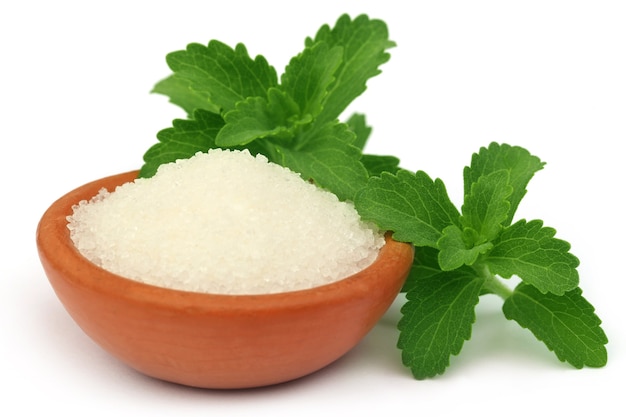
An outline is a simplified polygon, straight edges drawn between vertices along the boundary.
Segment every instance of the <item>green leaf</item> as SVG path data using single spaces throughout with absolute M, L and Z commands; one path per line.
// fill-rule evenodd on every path
M 551 350 L 555 353 L 559 360 L 569 363 L 578 369 L 584 366 L 597 367 L 604 366 L 607 362 L 607 352 L 605 346 L 608 340 L 606 335 L 600 326 L 601 321 L 594 312 L 594 307 L 582 296 L 582 292 L 579 287 L 560 296 L 548 293 L 544 295 L 531 285 L 520 283 L 512 295 L 504 301 L 503 311 L 507 319 L 516 321 L 523 327 L 528 329 Z
M 470 340 L 472 326 L 475 320 L 475 307 L 478 302 L 483 280 L 465 271 L 446 272 L 416 280 L 411 289 L 406 295 L 408 302 L 400 309 L 403 315 L 398 325 L 400 332 L 398 346 L 402 351 L 402 361 L 412 372 L 416 379 L 423 379 L 442 374 L 449 365 L 450 357 L 459 353 L 465 340 Z
M 402 292 L 408 292 L 417 284 L 419 279 L 425 279 L 441 273 L 442 272 L 438 262 L 438 250 L 430 247 L 423 246 L 414 248 L 414 257 L 412 267 L 409 276 L 408 276 L 402 289 Z
M 388 37 L 388 30 L 386 24 L 380 20 L 371 20 L 365 15 L 361 15 L 352 20 L 347 14 L 341 16 L 332 29 L 327 25 L 322 26 L 313 39 L 307 38 L 305 45 L 310 46 L 320 42 L 326 43 L 331 47 L 340 46 L 343 52 L 342 63 L 335 73 L 335 79 L 325 99 L 323 111 L 318 115 L 318 122 L 322 124 L 331 121 L 336 120 L 351 102 L 366 90 L 366 80 L 380 73 L 379 66 L 389 60 L 389 54 L 384 52 L 395 45 Z
M 475 244 L 479 245 L 492 240 L 499 234 L 502 229 L 502 224 L 506 221 L 510 206 L 508 199 L 512 192 L 512 188 L 509 184 L 509 174 L 507 170 L 498 170 L 482 176 L 475 182 L 471 185 L 469 193 L 465 195 L 465 199 L 462 209 L 462 216 L 460 221 L 464 228 L 469 228 L 477 232 Z
M 312 118 L 321 113 L 330 86 L 334 80 L 334 75 L 342 60 L 342 47 L 330 47 L 327 43 L 321 42 L 304 49 L 302 53 L 293 58 L 290 62 L 281 78 L 281 88 L 291 97 L 297 105 L 299 110 L 297 114 L 301 116 L 308 115 Z
M 233 49 L 221 42 L 212 39 L 207 46 L 196 43 L 189 44 L 185 50 L 173 52 L 167 55 L 166 59 L 169 66 L 178 78 L 185 81 L 194 92 L 201 97 L 207 98 L 215 107 L 220 109 L 224 112 L 234 109 L 236 103 L 250 97 L 265 97 L 269 88 L 277 86 L 277 77 L 275 69 L 268 64 L 264 57 L 258 55 L 254 60 L 250 58 L 244 44 L 239 44 Z
M 195 109 L 203 109 L 215 113 L 219 113 L 220 109 L 210 101 L 209 97 L 202 95 L 191 89 L 188 81 L 181 78 L 174 74 L 158 82 L 154 87 L 152 92 L 168 96 L 171 103 L 179 106 L 191 117 Z
M 279 143 L 272 143 L 276 153 L 280 156 L 280 160 L 276 162 L 301 174 L 303 178 L 314 180 L 316 184 L 336 194 L 340 200 L 354 200 L 356 192 L 365 186 L 368 175 L 366 169 L 360 161 L 361 155 L 360 150 L 352 145 L 354 134 L 346 124 L 337 122 L 325 125 L 321 131 L 315 131 L 314 135 L 300 137 L 297 146 L 288 147 Z
M 468 240 L 474 240 L 474 238 L 468 238 L 466 233 L 454 224 L 445 228 L 442 236 L 438 242 L 439 251 L 438 261 L 442 270 L 447 271 L 453 270 L 465 265 L 473 265 L 476 261 L 479 255 L 485 253 L 490 250 L 493 246 L 491 242 L 486 242 L 478 245 L 468 244 Z M 465 229 L 467 232 L 469 229 Z
M 355 134 L 356 136 L 355 140 L 353 144 L 362 151 L 363 151 L 371 133 L 372 129 L 371 127 L 367 125 L 365 115 L 357 113 L 355 113 L 345 122 Z
M 481 148 L 480 151 L 472 156 L 471 165 L 464 169 L 464 184 L 465 194 L 470 194 L 472 184 L 478 181 L 480 177 L 484 176 L 503 169 L 509 171 L 509 183 L 513 188 L 511 195 L 508 199 L 510 203 L 510 207 L 507 218 L 503 223 L 504 227 L 510 225 L 521 200 L 526 192 L 526 186 L 535 173 L 543 168 L 545 164 L 538 158 L 532 155 L 525 149 L 520 147 L 503 144 L 492 143 L 486 148 Z
M 394 239 L 406 242 L 410 242 L 417 246 L 426 246 L 437 247 L 437 241 L 441 238 L 443 229 L 449 225 L 458 224 L 459 212 L 450 200 L 442 180 L 432 180 L 426 173 L 419 171 L 414 174 L 404 170 L 400 170 L 395 174 L 383 172 L 380 177 L 371 177 L 367 183 L 366 187 L 356 195 L 355 206 L 363 219 L 374 221 L 384 230 L 390 230 L 394 232 Z
M 147 178 L 153 176 L 161 164 L 172 162 L 181 159 L 189 158 L 198 152 L 203 152 L 216 147 L 215 140 L 217 134 L 224 124 L 223 119 L 217 114 L 204 110 L 198 109 L 193 113 L 194 119 L 190 120 L 177 119 L 173 121 L 173 127 L 164 129 L 157 133 L 158 143 L 152 146 L 144 155 L 144 164 L 139 173 L 139 177 Z
M 402 292 L 407 292 L 411 290 L 419 280 L 431 277 L 442 273 L 443 271 L 440 265 L 439 256 L 440 251 L 434 248 L 426 246 L 414 247 L 414 255 L 413 264 L 409 275 L 403 287 Z M 470 267 L 462 266 L 455 270 L 460 273 L 464 271 L 465 274 L 474 275 L 475 273 Z
M 217 145 L 225 147 L 245 145 L 254 140 L 267 137 L 284 138 L 293 137 L 295 127 L 299 124 L 306 124 L 309 120 L 295 122 L 287 120 L 297 113 L 297 106 L 286 93 L 274 88 L 269 90 L 268 95 L 269 101 L 261 97 L 252 97 L 237 103 L 235 109 L 228 112 L 224 115 L 225 125 L 216 138 Z
M 397 173 L 400 170 L 399 166 L 400 160 L 396 157 L 392 156 L 374 155 L 365 154 L 361 156 L 361 161 L 367 170 L 370 176 L 380 176 L 383 172 L 387 172 L 393 174 Z
M 542 293 L 549 292 L 560 295 L 577 287 L 579 280 L 577 269 L 580 260 L 569 252 L 571 246 L 568 242 L 554 238 L 556 231 L 548 227 L 543 227 L 543 222 L 539 220 L 529 221 L 521 220 L 503 230 L 502 234 L 493 242 L 494 246 L 485 260 L 492 272 L 506 278 L 517 275 L 525 282 L 534 286 Z

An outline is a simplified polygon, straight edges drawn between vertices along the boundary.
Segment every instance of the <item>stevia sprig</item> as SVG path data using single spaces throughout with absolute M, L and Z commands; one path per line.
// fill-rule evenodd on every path
M 386 229 L 394 231 L 394 238 L 418 245 L 412 272 L 405 287 L 407 302 L 401 310 L 399 346 L 404 362 L 419 380 L 443 373 L 449 365 L 450 356 L 458 354 L 465 340 L 469 339 L 477 305 L 481 295 L 496 294 L 504 299 L 503 310 L 505 317 L 527 328 L 562 360 L 576 367 L 605 365 L 607 360 L 606 344 L 608 340 L 590 303 L 582 296 L 577 269 L 580 261 L 569 252 L 570 244 L 556 238 L 554 229 L 547 227 L 539 220 L 511 222 L 530 179 L 545 164 L 521 147 L 492 143 L 475 155 L 464 173 L 465 198 L 460 213 L 455 213 L 442 182 L 430 180 L 423 172 L 411 173 L 404 171 L 370 178 L 366 187 L 358 193 L 355 204 L 363 219 L 375 221 Z M 513 291 L 502 281 L 515 275 L 522 281 Z
M 166 61 L 174 73 L 157 84 L 154 91 L 169 96 L 171 101 L 187 111 L 191 122 L 183 125 L 179 120 L 156 136 L 160 140 L 144 156 L 145 163 L 139 175 L 145 177 L 153 175 L 159 165 L 215 147 L 228 148 L 248 148 L 254 153 L 263 153 L 273 162 L 288 167 L 336 194 L 341 199 L 353 199 L 357 191 L 366 184 L 369 166 L 380 170 L 379 158 L 371 155 L 365 162 L 361 158 L 366 136 L 354 130 L 360 126 L 358 117 L 342 124 L 338 119 L 349 104 L 366 90 L 366 80 L 380 73 L 379 67 L 389 59 L 388 49 L 394 46 L 384 22 L 361 15 L 354 19 L 343 14 L 333 28 L 323 25 L 314 38 L 306 38 L 304 50 L 291 59 L 279 81 L 275 71 L 262 56 L 251 59 L 242 43 L 233 49 L 218 41 L 212 41 L 206 46 L 191 43 L 185 50 L 169 53 Z M 394 160 L 387 158 L 380 161 L 387 167 Z

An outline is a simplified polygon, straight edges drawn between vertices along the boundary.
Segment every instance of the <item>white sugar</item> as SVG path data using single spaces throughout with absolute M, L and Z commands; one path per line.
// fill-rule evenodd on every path
M 373 226 L 362 222 L 352 204 L 339 201 L 334 194 L 324 191 L 287 169 L 267 161 L 263 155 L 253 156 L 246 151 L 229 151 L 216 149 L 190 158 L 161 166 L 156 175 L 149 179 L 139 179 L 118 187 L 112 192 L 103 190 L 90 201 L 83 201 L 74 207 L 74 214 L 68 217 L 68 226 L 73 243 L 85 257 L 103 268 L 120 275 L 154 285 L 190 291 L 229 294 L 252 294 L 281 292 L 308 288 L 336 281 L 359 271 L 373 262 L 384 242 L 383 235 Z

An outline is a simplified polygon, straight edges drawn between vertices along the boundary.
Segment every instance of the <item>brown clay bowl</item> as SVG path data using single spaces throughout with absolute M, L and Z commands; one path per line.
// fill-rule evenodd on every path
M 339 281 L 311 289 L 266 295 L 219 295 L 172 290 L 145 284 L 110 273 L 87 260 L 75 248 L 69 236 L 66 217 L 72 213 L 72 206 L 95 195 L 103 187 L 111 191 L 117 186 L 136 178 L 138 172 L 134 171 L 101 179 L 84 185 L 70 192 L 52 204 L 42 217 L 37 229 L 37 243 L 40 259 L 51 285 L 67 311 L 84 332 L 105 350 L 139 372 L 160 379 L 189 386 L 220 389 L 257 387 L 289 381 L 317 371 L 344 355 L 366 335 L 386 311 L 401 289 L 412 264 L 413 246 L 397 242 L 388 237 L 377 260 L 363 271 Z

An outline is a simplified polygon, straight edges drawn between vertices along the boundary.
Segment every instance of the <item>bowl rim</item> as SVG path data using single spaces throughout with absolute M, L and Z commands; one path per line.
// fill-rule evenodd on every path
M 238 314 L 262 310 L 297 309 L 308 308 L 316 304 L 330 304 L 357 297 L 365 297 L 378 287 L 377 283 L 387 275 L 383 271 L 397 269 L 396 261 L 404 258 L 411 252 L 410 262 L 405 266 L 407 274 L 412 264 L 414 246 L 407 243 L 395 241 L 389 232 L 385 236 L 386 242 L 380 250 L 378 257 L 371 265 L 356 273 L 334 282 L 306 289 L 264 294 L 223 294 L 196 292 L 157 286 L 121 276 L 108 271 L 91 262 L 81 254 L 72 243 L 67 226 L 67 216 L 71 215 L 73 206 L 96 195 L 100 189 L 106 188 L 110 191 L 119 185 L 137 179 L 138 171 L 134 170 L 97 179 L 78 187 L 59 198 L 45 211 L 39 222 L 36 232 L 36 239 L 39 255 L 45 268 L 51 268 L 63 272 L 63 279 L 72 285 L 100 293 L 107 293 L 114 297 L 172 310 L 191 310 L 208 313 L 218 311 L 222 314 Z

